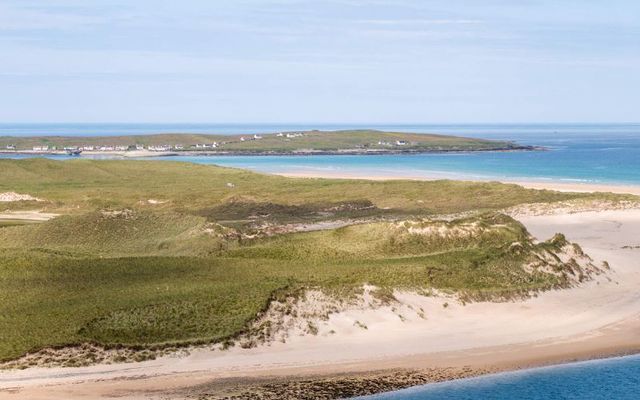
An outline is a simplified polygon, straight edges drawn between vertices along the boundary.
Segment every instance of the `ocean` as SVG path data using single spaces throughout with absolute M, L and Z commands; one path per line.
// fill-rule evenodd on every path
M 357 398 L 361 400 L 512 400 L 518 399 L 537 400 L 634 400 L 640 399 L 640 355 L 590 361 L 504 373 L 420 386 L 394 392 Z
M 383 176 L 432 177 L 471 179 L 502 179 L 543 181 L 550 180 L 571 183 L 640 184 L 640 123 L 626 124 L 531 124 L 405 125 L 284 125 L 182 124 L 0 124 L 0 136 L 55 135 L 84 136 L 138 134 L 177 132 L 190 132 L 228 134 L 236 133 L 271 132 L 311 129 L 338 129 L 367 128 L 411 132 L 439 133 L 493 139 L 507 139 L 522 144 L 545 146 L 549 151 L 400 155 L 352 156 L 228 156 L 182 156 L 163 158 L 172 161 L 183 161 L 243 168 L 270 173 L 304 173 L 341 174 L 359 176 Z

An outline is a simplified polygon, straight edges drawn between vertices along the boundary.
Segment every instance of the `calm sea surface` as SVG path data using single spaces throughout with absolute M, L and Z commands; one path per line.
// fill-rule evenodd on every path
M 546 146 L 550 151 L 523 152 L 362 156 L 268 156 L 252 157 L 244 156 L 178 157 L 162 158 L 173 161 L 184 161 L 244 168 L 265 172 L 324 173 L 340 173 L 358 175 L 463 178 L 497 179 L 556 180 L 570 182 L 640 184 L 640 124 L 509 124 L 505 125 L 379 125 L 366 127 L 384 130 L 439 133 L 494 139 L 508 139 L 519 143 Z M 362 127 L 349 125 L 253 125 L 173 124 L 56 124 L 52 125 L 0 124 L 0 136 L 7 135 L 21 136 L 32 135 L 108 135 L 141 134 L 168 132 L 194 132 L 228 134 L 236 133 L 269 132 L 310 129 L 345 129 Z
M 395 392 L 358 398 L 364 400 L 514 400 L 518 399 L 535 400 L 636 400 L 640 398 L 640 356 L 626 357 L 570 364 L 512 372 L 421 386 Z

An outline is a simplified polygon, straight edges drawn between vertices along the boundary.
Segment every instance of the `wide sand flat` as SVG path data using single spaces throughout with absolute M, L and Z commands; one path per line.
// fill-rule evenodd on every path
M 408 293 L 396 294 L 402 304 L 374 310 L 354 308 L 332 316 L 317 336 L 293 336 L 286 342 L 250 349 L 233 348 L 227 351 L 196 350 L 184 358 L 164 358 L 137 364 L 105 365 L 70 369 L 58 368 L 0 372 L 0 398 L 22 399 L 69 398 L 98 398 L 102 396 L 121 396 L 128 399 L 145 398 L 161 398 L 166 391 L 209 381 L 215 378 L 379 370 L 387 368 L 419 368 L 453 366 L 506 369 L 640 351 L 640 247 L 640 218 L 640 209 L 519 217 L 535 237 L 545 239 L 561 231 L 572 241 L 578 242 L 597 263 L 608 260 L 612 271 L 578 288 L 544 293 L 525 301 L 501 303 L 474 303 L 465 305 L 439 297 L 426 297 Z M 336 334 L 324 334 L 330 327 Z M 417 314 L 422 308 L 424 319 Z

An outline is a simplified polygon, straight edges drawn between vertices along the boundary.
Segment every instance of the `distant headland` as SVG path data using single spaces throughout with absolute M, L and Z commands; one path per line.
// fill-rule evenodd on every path
M 191 155 L 337 155 L 402 154 L 486 151 L 520 151 L 543 150 L 542 147 L 522 145 L 509 141 L 502 141 L 434 134 L 406 133 L 364 129 L 358 130 L 323 131 L 316 130 L 306 131 L 296 131 L 262 134 L 227 135 L 167 133 L 161 134 L 110 136 L 43 136 L 23 137 L 5 136 L 0 138 L 0 152 L 8 153 L 77 154 L 117 154 L 134 157 L 144 156 Z

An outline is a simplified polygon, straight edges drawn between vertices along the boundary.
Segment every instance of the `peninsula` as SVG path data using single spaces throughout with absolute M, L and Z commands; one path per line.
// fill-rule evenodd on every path
M 81 151 L 88 154 L 117 154 L 132 156 L 153 156 L 178 154 L 187 155 L 304 155 L 327 154 L 391 154 L 444 152 L 494 151 L 536 150 L 538 147 L 521 145 L 508 141 L 501 141 L 432 134 L 422 134 L 365 130 L 321 131 L 314 130 L 263 134 L 258 133 L 234 135 L 181 134 L 159 134 L 128 136 L 94 136 L 80 137 L 72 136 L 0 137 L 0 152 L 11 153 L 28 153 L 63 154 L 69 151 Z

